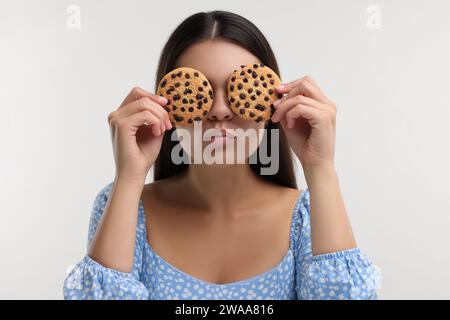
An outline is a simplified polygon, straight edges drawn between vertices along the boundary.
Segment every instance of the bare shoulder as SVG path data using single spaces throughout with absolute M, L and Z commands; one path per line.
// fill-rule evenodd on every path
M 180 177 L 176 176 L 171 177 L 145 184 L 142 193 L 142 197 L 149 199 L 163 201 L 173 201 L 175 195 L 180 194 L 182 187 L 180 181 Z
M 269 183 L 265 183 L 264 192 L 263 190 L 264 196 L 263 195 L 265 205 L 270 206 L 270 203 L 274 203 L 275 207 L 285 211 L 290 212 L 297 202 L 297 201 L 301 196 L 305 190 L 285 186 L 279 185 L 272 182 Z

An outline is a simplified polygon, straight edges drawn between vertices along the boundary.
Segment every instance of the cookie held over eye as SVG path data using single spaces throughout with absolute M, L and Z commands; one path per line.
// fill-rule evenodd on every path
M 254 64 L 241 65 L 241 69 L 235 70 L 227 83 L 228 101 L 230 104 L 232 111 L 242 118 L 248 120 L 253 120 L 257 122 L 268 120 L 275 110 L 273 103 L 277 99 L 282 97 L 282 94 L 277 93 L 276 87 L 282 83 L 278 76 L 273 70 L 261 63 L 252 63 Z
M 168 99 L 168 103 L 164 107 L 169 114 L 170 121 L 176 125 L 187 125 L 191 124 L 195 121 L 201 121 L 209 112 L 213 103 L 213 93 L 212 88 L 205 75 L 195 69 L 187 67 L 181 67 L 175 69 L 163 76 L 158 86 L 157 94 Z

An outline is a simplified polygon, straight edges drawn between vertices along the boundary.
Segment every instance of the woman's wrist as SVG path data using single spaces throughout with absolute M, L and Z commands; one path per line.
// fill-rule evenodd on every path
M 126 185 L 131 187 L 142 188 L 145 183 L 145 176 L 131 176 L 119 174 L 116 174 L 114 181 L 115 184 Z
M 337 174 L 335 168 L 333 164 L 323 164 L 319 165 L 313 165 L 303 166 L 304 173 L 306 181 L 307 181 L 308 185 L 314 181 L 318 179 L 322 180 L 323 179 L 330 179 L 337 178 Z

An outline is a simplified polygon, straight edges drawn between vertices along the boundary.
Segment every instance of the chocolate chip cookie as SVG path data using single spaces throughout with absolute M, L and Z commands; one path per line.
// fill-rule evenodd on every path
M 163 77 L 158 85 L 157 94 L 168 99 L 168 103 L 164 106 L 165 110 L 169 113 L 169 117 L 172 123 L 176 125 L 187 125 L 191 124 L 195 121 L 201 121 L 209 112 L 213 103 L 213 93 L 211 85 L 205 76 L 199 71 L 195 69 L 187 67 L 181 67 L 173 70 L 168 73 Z
M 230 104 L 232 111 L 242 118 L 248 120 L 253 120 L 257 122 L 269 120 L 275 109 L 272 103 L 283 95 L 276 92 L 275 88 L 282 83 L 278 76 L 273 70 L 261 63 L 252 63 L 254 64 L 241 65 L 241 69 L 235 70 L 227 83 L 228 101 Z

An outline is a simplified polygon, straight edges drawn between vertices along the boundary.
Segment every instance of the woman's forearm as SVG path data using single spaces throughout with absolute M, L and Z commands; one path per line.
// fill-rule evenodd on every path
M 312 251 L 313 255 L 328 253 L 353 248 L 357 245 L 355 240 L 342 197 L 337 174 L 333 166 L 323 166 L 321 167 L 303 168 L 310 193 L 310 211 Z
M 88 254 L 90 257 L 106 267 L 124 272 L 131 272 L 134 260 L 134 251 L 138 213 L 139 200 L 143 189 L 145 179 L 138 181 L 116 177 L 92 242 Z

